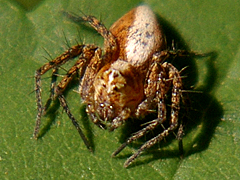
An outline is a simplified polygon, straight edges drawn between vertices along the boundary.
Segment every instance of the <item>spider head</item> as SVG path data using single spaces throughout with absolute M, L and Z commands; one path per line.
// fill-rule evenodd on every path
M 125 61 L 121 60 L 118 60 L 112 64 L 107 65 L 102 68 L 98 73 L 93 84 L 94 88 L 94 96 L 93 94 L 94 106 L 95 111 L 100 119 L 101 120 L 107 122 L 112 121 L 116 117 L 120 115 L 122 111 L 128 109 L 128 112 L 123 119 L 127 119 L 135 110 L 138 105 L 144 97 L 144 90 L 143 85 L 142 78 L 140 78 L 138 74 L 132 65 Z

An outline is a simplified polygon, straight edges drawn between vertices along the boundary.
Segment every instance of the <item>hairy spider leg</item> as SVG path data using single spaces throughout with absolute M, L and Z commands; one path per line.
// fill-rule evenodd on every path
M 148 97 L 141 103 L 139 105 L 136 111 L 136 117 L 144 116 L 145 114 L 149 113 L 148 110 L 153 108 L 155 103 L 157 103 L 158 107 L 158 118 L 147 123 L 148 125 L 144 128 L 135 133 L 112 154 L 112 156 L 115 156 L 123 150 L 127 145 L 143 136 L 151 130 L 156 128 L 158 125 L 163 123 L 166 119 L 166 113 L 165 98 L 164 94 L 169 88 L 170 83 L 164 80 L 167 76 L 167 73 L 164 68 L 163 69 L 159 63 L 153 63 L 148 73 L 149 74 L 146 83 L 147 81 L 147 86 L 145 89 L 145 94 L 148 94 Z
M 71 14 L 67 12 L 64 12 L 64 13 L 68 18 L 74 20 L 72 21 L 79 22 L 84 21 L 90 24 L 104 39 L 104 46 L 105 56 L 107 56 L 105 59 L 109 62 L 105 62 L 106 64 L 110 62 L 116 60 L 117 56 L 117 51 L 118 47 L 116 39 L 113 35 L 97 18 L 93 16 L 89 16 L 85 15 L 81 17 Z
M 168 91 L 172 82 L 173 87 L 172 94 L 172 99 L 171 118 L 170 127 L 166 129 L 156 137 L 150 140 L 140 147 L 140 149 L 125 162 L 125 167 L 129 166 L 140 154 L 144 150 L 149 148 L 161 140 L 178 127 L 178 115 L 180 108 L 180 103 L 182 84 L 180 73 L 178 71 L 174 66 L 166 62 L 160 65 L 161 62 L 163 62 L 171 56 L 175 57 L 180 55 L 186 56 L 185 51 L 179 50 L 181 51 L 171 51 L 173 52 L 168 51 L 162 51 L 158 54 L 153 57 L 156 63 L 153 64 L 148 73 L 146 83 L 149 85 L 145 89 L 145 93 L 149 95 L 138 107 L 136 113 L 136 117 L 138 117 L 148 113 L 149 109 L 151 109 L 153 103 L 154 95 L 158 106 L 158 119 L 149 122 L 147 126 L 141 130 L 135 133 L 112 154 L 112 156 L 115 156 L 123 150 L 128 144 L 141 137 L 147 133 L 151 130 L 155 129 L 158 125 L 163 123 L 166 119 L 166 113 L 165 98 L 164 94 Z M 180 142 L 183 132 L 182 127 L 178 132 L 178 139 Z M 179 146 L 183 145 L 179 142 Z M 179 149 L 183 151 L 181 146 Z
M 51 104 L 51 103 L 54 99 L 55 90 L 57 78 L 58 76 L 57 77 L 58 72 L 58 68 L 53 68 L 51 78 L 50 93 L 50 95 L 47 101 L 46 102 L 45 106 L 44 104 L 43 114 L 45 113 Z
M 41 87 L 41 76 L 51 69 L 56 69 L 60 66 L 64 64 L 68 61 L 78 56 L 84 52 L 87 47 L 88 51 L 93 51 L 93 55 L 96 48 L 95 46 L 88 45 L 90 46 L 80 45 L 76 45 L 71 48 L 64 53 L 53 60 L 52 61 L 45 64 L 36 71 L 35 76 L 35 83 L 36 87 L 35 87 L 37 103 L 37 112 L 36 123 L 34 131 L 34 137 L 37 138 L 40 126 L 41 118 L 45 108 L 42 106 Z M 49 96 L 54 96 L 54 98 L 53 99 L 59 95 L 60 94 L 57 94 L 53 84 L 55 84 L 52 80 L 51 91 L 55 90 L 54 91 L 56 92 L 50 92 L 53 94 Z M 46 106 L 49 106 L 50 101 L 48 101 Z M 79 63 L 80 60 L 75 64 Z M 51 78 L 54 79 L 55 77 Z
M 61 55 L 49 62 L 45 64 L 37 70 L 36 69 L 35 76 L 35 87 L 37 103 L 37 112 L 36 123 L 34 133 L 34 137 L 37 138 L 38 133 L 40 125 L 41 117 L 44 109 L 42 105 L 41 90 L 41 75 L 45 74 L 48 70 L 57 68 L 58 67 L 66 63 L 66 62 L 82 53 L 82 51 L 83 45 L 76 45 L 78 46 L 74 46 Z M 54 90 L 54 87 L 52 87 L 51 88 L 51 92 L 53 88 Z M 55 84 L 53 83 L 52 83 L 51 87 L 52 86 Z M 53 82 L 53 80 L 51 81 Z M 50 96 L 52 96 L 51 94 Z
M 76 128 L 84 143 L 89 150 L 92 151 L 92 149 L 89 142 L 83 133 L 77 121 L 72 114 L 65 98 L 63 94 L 64 91 L 69 83 L 70 83 L 77 73 L 79 74 L 80 80 L 83 75 L 85 71 L 89 64 L 91 65 L 92 63 L 90 62 L 95 62 L 95 60 L 96 58 L 100 60 L 102 59 L 98 58 L 101 56 L 101 49 L 96 48 L 94 49 L 89 49 L 87 45 L 83 50 L 83 51 L 79 59 L 71 69 L 70 67 L 70 69 L 64 77 L 59 83 L 56 88 L 55 92 L 55 96 L 58 97 L 59 100 L 61 105 L 65 111 L 68 116 L 71 120 L 73 124 Z M 97 64 L 101 64 L 101 60 L 99 63 L 94 63 Z
M 135 153 L 130 157 L 128 158 L 124 164 L 124 167 L 128 167 L 143 151 L 151 147 L 158 142 L 159 142 L 164 138 L 166 137 L 172 132 L 179 126 L 178 119 L 179 112 L 180 108 L 180 103 L 182 86 L 182 82 L 181 77 L 178 71 L 172 64 L 166 62 L 162 64 L 162 66 L 164 69 L 168 69 L 169 73 L 169 79 L 166 81 L 171 81 L 173 86 L 172 90 L 172 94 L 171 103 L 172 101 L 171 110 L 171 115 L 170 126 L 164 130 L 163 131 L 163 132 L 148 141 L 141 146 L 136 153 Z

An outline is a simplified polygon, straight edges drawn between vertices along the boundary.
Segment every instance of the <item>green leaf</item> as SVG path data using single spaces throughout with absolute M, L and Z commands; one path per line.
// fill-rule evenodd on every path
M 184 66 L 188 65 L 186 82 L 192 83 L 195 87 L 194 91 L 202 91 L 198 93 L 189 93 L 191 98 L 190 118 L 185 127 L 185 135 L 183 141 L 185 156 L 184 160 L 179 159 L 177 142 L 174 138 L 166 143 L 162 143 L 144 153 L 127 169 L 123 168 L 123 162 L 141 145 L 136 143 L 128 147 L 115 158 L 111 158 L 111 153 L 119 147 L 131 127 L 120 128 L 113 132 L 103 131 L 88 120 L 81 104 L 79 95 L 70 89 L 67 95 L 67 100 L 74 115 L 88 137 L 94 145 L 95 150 L 93 154 L 87 150 L 68 117 L 56 103 L 42 120 L 41 129 L 41 138 L 37 141 L 31 138 L 35 124 L 36 110 L 34 88 L 34 71 L 48 61 L 44 57 L 50 58 L 44 49 L 54 58 L 67 49 L 65 37 L 71 46 L 82 38 L 84 43 L 93 43 L 102 47 L 103 40 L 96 32 L 85 26 L 70 21 L 60 12 L 63 10 L 81 15 L 82 12 L 96 16 L 108 27 L 125 13 L 142 2 L 137 0 L 124 2 L 120 0 L 111 1 L 89 0 L 48 0 L 42 1 L 0 0 L 0 22 L 1 26 L 0 35 L 0 63 L 0 100 L 1 104 L 0 113 L 0 179 L 240 179 L 240 153 L 240 96 L 240 45 L 239 2 L 222 0 L 208 2 L 199 0 L 191 1 L 164 0 L 160 1 L 152 0 L 145 1 L 154 11 L 162 22 L 167 35 L 169 34 L 184 47 L 199 53 L 214 52 L 205 58 L 197 58 L 184 62 Z M 47 99 L 49 90 L 50 74 L 46 74 L 43 79 L 43 100 Z

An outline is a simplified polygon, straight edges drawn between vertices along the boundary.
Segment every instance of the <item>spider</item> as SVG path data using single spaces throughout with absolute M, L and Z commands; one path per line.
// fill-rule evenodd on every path
M 52 100 L 58 99 L 61 105 L 78 131 L 86 146 L 91 151 L 91 147 L 88 141 L 75 118 L 72 114 L 63 93 L 67 86 L 77 74 L 79 78 L 79 92 L 82 99 L 86 106 L 86 111 L 93 123 L 103 129 L 107 128 L 111 131 L 117 128 L 130 118 L 139 119 L 156 110 L 157 115 L 157 119 L 150 119 L 146 126 L 129 137 L 111 156 L 115 156 L 119 153 L 130 143 L 140 138 L 166 121 L 169 121 L 169 126 L 165 128 L 156 136 L 146 142 L 130 157 L 126 161 L 124 166 L 128 167 L 141 153 L 166 137 L 175 130 L 179 128 L 178 135 L 180 140 L 183 133 L 181 124 L 178 120 L 182 93 L 182 80 L 180 73 L 176 67 L 165 61 L 170 57 L 176 57 L 186 52 L 182 50 L 167 50 L 167 45 L 165 35 L 160 27 L 152 10 L 146 4 L 135 8 L 130 11 L 114 23 L 109 30 L 99 21 L 93 16 L 88 16 L 78 17 L 67 13 L 67 17 L 77 20 L 89 23 L 104 39 L 104 51 L 95 45 L 78 44 L 70 48 L 65 52 L 56 58 L 45 64 L 36 71 L 35 76 L 35 87 L 37 103 L 37 113 L 34 137 L 37 138 L 39 132 L 41 117 L 50 105 Z M 44 107 L 42 103 L 41 90 L 41 76 L 52 69 L 51 95 Z M 68 71 L 61 81 L 56 86 L 57 70 L 64 64 L 75 57 L 79 57 L 77 61 Z M 171 117 L 167 118 L 166 98 L 169 91 L 171 95 L 170 116 Z

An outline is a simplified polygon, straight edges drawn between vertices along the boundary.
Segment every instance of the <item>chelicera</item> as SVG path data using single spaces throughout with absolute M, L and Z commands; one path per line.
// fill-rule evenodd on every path
M 86 111 L 93 123 L 102 128 L 106 128 L 112 131 L 120 126 L 131 117 L 136 119 L 144 117 L 155 110 L 157 113 L 157 119 L 149 119 L 147 125 L 127 139 L 128 140 L 111 155 L 115 156 L 130 143 L 140 138 L 166 121 L 169 121 L 169 126 L 157 135 L 143 144 L 124 164 L 125 167 L 129 166 L 141 153 L 166 137 L 176 129 L 180 127 L 179 118 L 180 103 L 182 94 L 182 80 L 179 70 L 166 61 L 170 56 L 174 58 L 185 51 L 176 50 L 167 50 L 167 46 L 166 39 L 161 28 L 158 23 L 154 14 L 148 6 L 145 5 L 137 7 L 126 14 L 113 24 L 109 30 L 93 16 L 76 17 L 67 13 L 70 18 L 77 18 L 82 21 L 88 22 L 104 39 L 104 51 L 100 48 L 94 45 L 79 44 L 72 47 L 56 58 L 40 67 L 36 72 L 35 76 L 37 107 L 37 116 L 34 137 L 37 138 L 39 130 L 41 118 L 43 114 L 49 106 L 52 100 L 58 99 L 61 105 L 78 131 L 88 149 L 92 150 L 88 141 L 70 110 L 63 93 L 67 86 L 77 74 L 80 78 L 79 83 L 79 92 L 82 99 L 86 106 Z M 52 69 L 53 73 L 52 76 L 51 95 L 45 106 L 42 105 L 41 90 L 41 76 Z M 55 85 L 58 70 L 62 65 L 76 57 L 79 58 L 59 83 Z M 171 93 L 170 116 L 171 117 L 167 118 L 166 95 Z M 178 137 L 182 137 L 182 128 L 180 128 Z

